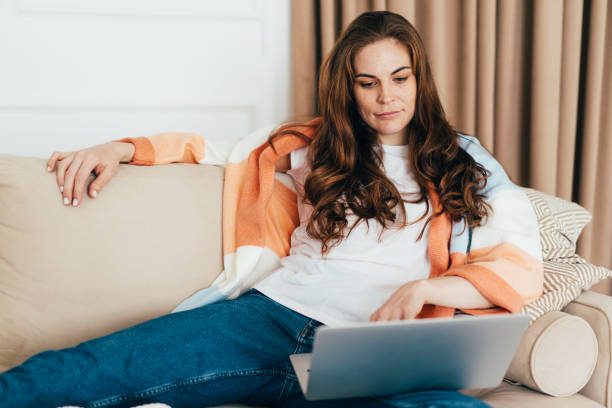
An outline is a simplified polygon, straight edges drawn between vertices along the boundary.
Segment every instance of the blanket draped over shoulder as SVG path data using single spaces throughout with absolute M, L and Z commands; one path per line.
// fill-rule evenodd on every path
M 200 290 L 180 303 L 172 312 L 186 310 L 225 299 L 236 298 L 279 267 L 281 258 L 289 254 L 291 233 L 299 224 L 295 191 L 279 180 L 275 170 L 275 161 L 294 150 L 307 146 L 310 142 L 292 134 L 286 134 L 274 140 L 274 149 L 266 142 L 272 128 L 267 128 L 253 133 L 237 142 L 227 159 L 201 136 L 193 133 L 162 133 L 149 137 L 127 138 L 119 141 L 134 143 L 135 154 L 131 164 L 148 165 L 178 162 L 209 164 L 226 167 L 223 196 L 223 250 L 224 270 L 209 287 Z M 485 309 L 460 309 L 469 314 L 518 313 L 524 305 L 538 298 L 542 293 L 543 273 L 537 221 L 529 200 L 521 190 L 509 180 L 502 167 L 479 143 L 475 137 L 458 134 L 458 141 L 461 147 L 490 172 L 484 194 L 493 211 L 478 228 L 469 228 L 463 220 L 451 222 L 450 216 L 444 212 L 430 221 L 428 251 L 431 267 L 429 280 L 452 275 L 466 279 L 496 307 Z M 456 312 L 454 308 L 426 304 L 417 318 L 450 317 Z M 429 200 L 435 211 L 441 210 L 438 194 L 429 188 Z M 315 137 L 316 126 L 295 126 L 311 140 Z M 315 119 L 306 125 L 317 125 L 321 119 Z

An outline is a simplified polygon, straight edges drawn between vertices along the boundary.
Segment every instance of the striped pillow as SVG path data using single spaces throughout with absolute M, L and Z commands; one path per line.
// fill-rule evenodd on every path
M 601 280 L 612 277 L 612 270 L 606 268 L 601 266 L 597 266 L 589 263 L 578 255 L 575 254 L 570 257 L 544 261 L 544 284 L 543 293 L 539 298 L 523 307 L 521 312 L 530 315 L 532 322 L 549 311 L 561 310 L 579 296 L 583 290 L 586 290 Z
M 590 213 L 578 204 L 531 189 L 521 187 L 530 200 L 538 219 L 543 257 L 544 273 L 544 283 L 543 294 L 535 301 L 523 307 L 521 312 L 529 315 L 533 321 L 547 312 L 562 309 L 581 294 L 582 290 L 586 290 L 596 283 L 603 279 L 612 277 L 612 271 L 604 267 L 592 265 L 575 253 L 577 240 L 583 228 L 591 219 Z
M 562 257 L 570 257 L 575 254 L 576 246 L 576 242 L 583 228 L 591 219 L 591 214 L 585 209 L 576 203 L 567 201 L 557 197 L 543 193 L 533 189 L 521 187 L 531 202 L 537 217 L 539 225 L 543 259 L 550 260 Z

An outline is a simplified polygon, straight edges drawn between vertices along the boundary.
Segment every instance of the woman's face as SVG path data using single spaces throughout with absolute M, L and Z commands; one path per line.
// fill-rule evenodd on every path
M 377 132 L 380 143 L 390 145 L 403 145 L 408 143 L 406 129 L 414 114 L 417 86 L 413 71 L 411 58 L 405 46 L 392 37 L 369 44 L 358 51 L 353 60 L 353 68 L 356 75 L 353 91 L 359 113 L 364 121 Z

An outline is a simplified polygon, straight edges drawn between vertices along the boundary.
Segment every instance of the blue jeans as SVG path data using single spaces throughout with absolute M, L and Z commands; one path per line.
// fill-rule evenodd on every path
M 82 343 L 73 348 L 39 353 L 22 364 L 0 375 L 0 408 L 56 407 L 63 405 L 76 405 L 86 407 L 125 407 L 154 402 L 163 402 L 175 408 L 196 408 L 233 402 L 272 407 L 489 407 L 484 402 L 453 391 L 432 391 L 408 393 L 382 398 L 363 398 L 312 402 L 304 399 L 288 356 L 295 353 L 311 353 L 315 329 L 322 324 L 281 305 L 252 288 L 237 299 L 222 301 L 187 311 L 166 315 L 118 332 Z

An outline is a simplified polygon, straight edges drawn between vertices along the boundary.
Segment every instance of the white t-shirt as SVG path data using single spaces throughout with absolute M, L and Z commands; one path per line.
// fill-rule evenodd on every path
M 347 215 L 348 224 L 341 243 L 331 248 L 324 258 L 321 254 L 321 242 L 308 236 L 305 230 L 313 207 L 303 202 L 304 182 L 311 169 L 306 158 L 308 146 L 291 152 L 291 168 L 288 172 L 294 179 L 298 196 L 298 208 L 300 224 L 292 233 L 290 255 L 280 259 L 281 267 L 253 287 L 286 307 L 330 326 L 336 326 L 358 322 L 367 322 L 372 314 L 401 286 L 410 281 L 429 278 L 430 264 L 427 252 L 430 228 L 426 229 L 420 241 L 416 240 L 427 218 L 401 229 L 386 229 L 378 241 L 381 225 L 374 219 L 368 220 L 369 226 L 363 219 L 346 238 L 357 217 L 352 214 Z M 396 187 L 404 199 L 414 200 L 419 192 L 419 188 L 411 173 L 408 162 L 408 146 L 397 146 L 383 145 L 383 164 L 386 174 Z M 422 216 L 426 209 L 425 202 L 418 204 L 404 203 L 409 223 Z M 402 217 L 397 206 L 398 224 Z M 430 205 L 428 216 L 433 212 Z

